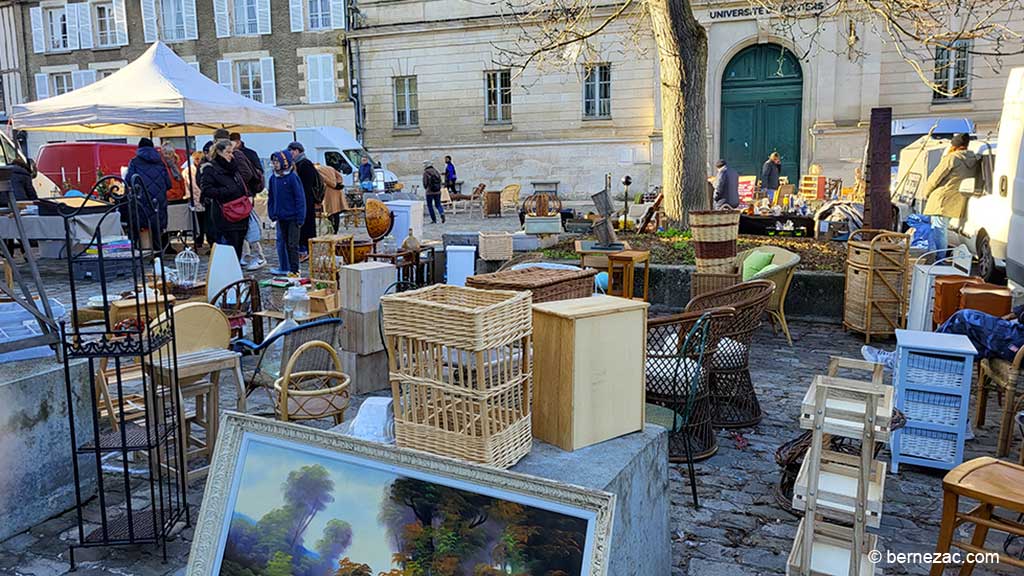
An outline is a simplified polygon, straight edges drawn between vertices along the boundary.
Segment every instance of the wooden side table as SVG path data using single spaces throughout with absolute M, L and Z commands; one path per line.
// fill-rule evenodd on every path
M 620 252 L 608 255 L 608 285 L 607 294 L 614 296 L 619 296 L 629 299 L 634 299 L 635 273 L 635 266 L 640 263 L 644 264 L 643 289 L 642 301 L 647 301 L 648 297 L 650 262 L 650 251 L 624 250 Z M 616 268 L 621 270 L 621 285 L 617 287 L 614 280 Z
M 483 215 L 485 218 L 492 217 L 501 217 L 501 190 L 488 190 L 484 192 L 484 206 Z
M 595 248 L 596 241 L 585 241 L 577 240 L 574 244 L 574 251 L 580 256 L 580 268 L 595 268 L 603 270 L 608 268 L 608 255 L 622 251 L 617 249 L 614 250 Z M 621 242 L 624 250 L 629 250 L 630 246 L 628 242 Z

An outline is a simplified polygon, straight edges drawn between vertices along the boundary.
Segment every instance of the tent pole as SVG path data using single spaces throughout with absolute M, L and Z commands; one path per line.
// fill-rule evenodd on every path
M 187 121 L 183 123 L 183 130 L 185 145 L 187 168 L 189 176 L 189 181 L 188 186 L 190 223 L 192 230 L 193 249 L 198 253 L 198 247 L 195 245 L 198 237 L 198 226 L 197 217 L 194 208 L 194 198 L 192 193 L 192 189 L 196 184 L 193 180 L 199 175 L 192 172 L 192 151 L 189 143 L 188 126 Z

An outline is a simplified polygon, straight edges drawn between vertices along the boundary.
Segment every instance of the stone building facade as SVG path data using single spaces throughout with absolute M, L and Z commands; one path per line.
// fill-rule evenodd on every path
M 514 39 L 514 27 L 490 5 L 452 0 L 358 0 L 359 20 L 348 36 L 365 115 L 364 143 L 400 177 L 416 183 L 423 158 L 437 161 L 451 153 L 466 184 L 486 183 L 490 188 L 518 182 L 525 192 L 557 183 L 559 192 L 578 198 L 602 188 L 605 174 L 632 175 L 634 192 L 661 183 L 661 147 L 658 66 L 649 30 L 616 21 L 597 38 L 598 52 L 590 66 L 568 71 L 528 69 L 505 86 L 496 68 L 497 46 Z M 862 160 L 871 108 L 891 105 L 894 118 L 965 117 L 975 121 L 979 133 L 990 131 L 998 120 L 1008 67 L 1024 64 L 1024 56 L 1004 58 L 999 70 L 966 57 L 945 69 L 949 82 L 965 89 L 958 98 L 936 96 L 892 47 L 861 25 L 813 18 L 821 2 L 795 2 L 791 8 L 798 29 L 817 29 L 816 43 L 780 32 L 770 16 L 744 0 L 696 3 L 697 17 L 708 30 L 707 118 L 708 172 L 716 159 L 725 156 L 743 173 L 754 173 L 772 149 L 783 154 L 785 174 L 795 178 L 817 163 L 825 174 L 852 183 L 854 170 Z M 846 53 L 846 41 L 852 31 L 858 38 L 859 51 Z
M 293 110 L 297 127 L 332 125 L 354 130 L 353 106 L 349 97 L 348 58 L 343 44 L 347 19 L 344 1 L 335 0 L 91 0 L 80 2 L 45 0 L 38 2 L 21 2 L 21 43 L 25 48 L 25 73 L 24 92 L 30 99 L 51 96 L 91 83 L 115 71 L 140 55 L 154 41 L 161 40 L 204 74 L 232 90 L 261 101 Z M 29 135 L 29 150 L 33 153 L 41 143 L 77 138 L 74 134 L 35 133 Z
M 21 11 L 14 1 L 0 1 L 0 123 L 6 123 L 12 106 L 25 100 L 23 92 L 23 82 L 22 78 L 24 58 L 22 51 L 22 45 L 19 40 L 21 26 Z

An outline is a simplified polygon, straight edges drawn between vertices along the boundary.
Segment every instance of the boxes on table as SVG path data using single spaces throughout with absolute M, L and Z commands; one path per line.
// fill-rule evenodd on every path
M 390 264 L 381 262 L 364 262 L 343 266 L 341 270 L 342 284 L 342 307 L 347 310 L 362 312 L 370 312 L 378 310 L 379 299 L 396 280 L 396 267 Z
M 398 445 L 505 468 L 514 464 L 530 451 L 532 440 L 530 414 L 531 384 L 531 296 L 526 292 L 479 290 L 448 285 L 434 285 L 382 298 L 383 319 L 395 413 L 395 432 Z
M 534 395 L 533 430 L 537 438 L 566 450 L 573 450 L 643 429 L 644 413 L 647 303 L 608 296 L 593 296 L 586 298 L 541 303 L 533 306 L 534 340 Z

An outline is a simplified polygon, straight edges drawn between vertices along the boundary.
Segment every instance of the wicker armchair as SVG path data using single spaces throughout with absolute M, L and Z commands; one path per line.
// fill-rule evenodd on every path
M 506 186 L 502 189 L 500 199 L 502 209 L 518 210 L 520 202 L 521 185 L 517 184 L 511 184 Z
M 737 270 L 741 271 L 743 263 L 747 257 L 755 251 L 765 252 L 774 254 L 770 269 L 762 271 L 750 278 L 750 280 L 769 280 L 775 283 L 776 288 L 771 297 L 767 311 L 772 324 L 773 333 L 775 333 L 775 323 L 778 323 L 787 340 L 788 345 L 792 346 L 792 341 L 785 315 L 785 301 L 800 258 L 799 254 L 774 246 L 763 246 L 758 248 L 744 251 L 738 254 L 736 260 Z
M 981 429 L 985 424 L 988 393 L 994 389 L 1001 395 L 1003 410 L 1000 427 L 996 456 L 1001 458 L 1009 454 L 1010 443 L 1013 435 L 1013 414 L 1024 409 L 1024 371 L 1021 366 L 1024 361 L 1024 347 L 1016 353 L 1013 362 L 995 358 L 982 359 L 979 366 L 976 426 Z
M 674 462 L 689 462 L 703 460 L 715 454 L 718 448 L 717 438 L 711 422 L 712 411 L 708 386 L 708 376 L 711 360 L 722 334 L 730 325 L 734 311 L 728 307 L 701 313 L 685 313 L 649 319 L 647 331 L 647 353 L 645 363 L 646 396 L 648 420 L 663 426 L 669 430 L 669 461 Z M 690 336 L 696 332 L 701 332 L 700 340 Z
M 740 428 L 754 426 L 760 421 L 762 414 L 749 373 L 749 350 L 755 330 L 759 327 L 775 287 L 774 283 L 768 280 L 754 280 L 698 296 L 688 303 L 685 312 L 702 312 L 721 307 L 733 308 L 735 312 L 729 325 L 724 331 L 711 361 L 709 384 L 713 414 L 711 423 L 718 428 Z
M 253 278 L 243 278 L 224 287 L 208 301 L 227 315 L 234 336 L 241 339 L 244 335 L 244 328 L 246 321 L 250 321 L 252 325 L 252 340 L 256 342 L 262 342 L 264 335 L 262 319 L 255 314 L 262 310 L 261 299 L 258 282 Z
M 281 377 L 276 380 L 271 392 L 277 417 L 283 421 L 319 419 L 329 417 L 333 418 L 335 425 L 341 424 L 350 402 L 350 395 L 349 391 L 350 377 L 342 372 L 341 362 L 333 346 L 318 340 L 312 340 L 304 343 L 292 354 Z M 332 364 L 332 369 L 299 371 L 295 368 L 302 360 L 304 355 L 316 353 L 327 354 Z

